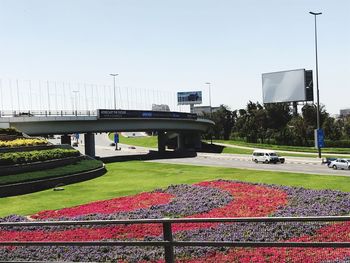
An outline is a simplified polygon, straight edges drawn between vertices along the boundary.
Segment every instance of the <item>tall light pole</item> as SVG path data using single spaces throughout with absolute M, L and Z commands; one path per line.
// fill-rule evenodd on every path
M 317 40 L 317 16 L 323 14 L 320 12 L 317 13 L 313 12 L 309 12 L 310 14 L 314 16 L 314 21 L 315 21 L 314 25 L 315 29 L 315 47 L 316 65 L 316 78 L 317 96 L 317 132 L 320 128 L 320 113 L 319 94 L 319 89 L 318 70 L 318 59 Z M 318 143 L 317 141 L 318 157 L 321 158 L 321 149 Z
M 211 83 L 209 82 L 204 83 L 208 85 L 209 93 L 209 99 L 210 113 L 210 117 L 212 117 L 212 112 L 211 97 Z
M 116 109 L 116 76 L 120 75 L 116 73 L 114 73 L 109 75 L 113 76 L 113 80 L 114 94 L 114 109 Z
M 209 99 L 210 113 L 210 117 L 212 120 L 212 112 L 211 97 L 211 83 L 209 82 L 204 83 L 208 85 L 209 93 Z M 210 137 L 211 143 L 212 145 L 212 132 L 210 132 Z
M 78 110 L 77 102 L 78 104 L 77 99 L 77 95 L 79 91 L 80 90 L 73 90 L 75 103 L 75 114 L 77 117 L 77 108 Z

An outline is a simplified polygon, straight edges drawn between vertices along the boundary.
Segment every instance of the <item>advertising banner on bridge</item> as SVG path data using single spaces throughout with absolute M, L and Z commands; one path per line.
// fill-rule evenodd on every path
M 145 119 L 143 118 L 154 119 L 158 118 L 161 119 L 197 119 L 197 114 L 194 114 L 182 112 L 177 112 L 155 111 L 150 111 L 144 110 L 146 111 L 138 110 L 123 110 L 103 109 L 98 109 L 97 111 L 98 115 L 98 119 L 133 119 L 138 118 Z
M 200 91 L 193 91 L 191 92 L 178 92 L 177 95 L 178 101 L 178 105 L 186 105 L 197 104 L 201 104 L 202 102 L 202 92 Z

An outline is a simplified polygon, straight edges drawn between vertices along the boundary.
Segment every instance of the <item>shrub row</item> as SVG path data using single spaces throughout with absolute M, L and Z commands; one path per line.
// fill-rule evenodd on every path
M 17 130 L 14 128 L 1 128 L 0 130 L 0 134 L 3 135 L 11 135 L 22 136 L 22 133 Z
M 10 141 L 0 141 L 0 148 L 15 147 L 36 146 L 39 145 L 45 145 L 48 143 L 47 140 L 41 139 L 34 139 L 20 138 L 22 139 L 17 139 Z
M 68 175 L 74 174 L 96 169 L 102 167 L 103 163 L 100 161 L 87 159 L 89 160 L 81 160 L 75 164 L 71 164 L 44 170 L 31 172 L 21 173 L 10 175 L 0 177 L 0 185 L 12 184 L 21 182 L 25 182 L 44 179 L 45 178 L 50 178 Z
M 47 150 L 22 152 L 14 152 L 4 153 L 0 154 L 0 165 L 10 165 L 28 163 L 50 160 L 54 159 L 58 159 L 75 156 L 79 156 L 79 152 L 78 150 L 70 149 L 51 149 Z
M 325 143 L 326 147 L 333 147 L 346 148 L 350 148 L 350 140 L 325 140 Z

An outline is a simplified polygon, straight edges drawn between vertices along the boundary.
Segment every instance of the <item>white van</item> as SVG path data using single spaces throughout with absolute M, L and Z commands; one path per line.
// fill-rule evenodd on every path
M 252 161 L 256 162 L 256 163 L 260 162 L 267 163 L 275 163 L 279 162 L 284 163 L 284 158 L 280 158 L 275 151 L 263 149 L 256 149 L 258 150 L 254 150 L 252 157 Z

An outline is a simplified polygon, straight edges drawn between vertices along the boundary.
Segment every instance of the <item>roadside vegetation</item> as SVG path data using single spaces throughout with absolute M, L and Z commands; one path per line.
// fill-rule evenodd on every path
M 215 140 L 212 142 L 216 143 L 229 144 L 227 145 L 238 146 L 247 147 L 251 148 L 268 149 L 279 151 L 303 152 L 311 153 L 315 153 L 316 157 L 317 149 L 313 147 L 294 146 L 280 145 L 267 144 L 255 143 L 248 143 L 243 141 L 229 140 Z M 350 156 L 350 148 L 323 148 L 321 153 L 336 154 L 349 154 Z M 301 156 L 314 156 L 312 155 L 303 155 L 301 154 Z M 290 156 L 296 156 L 291 153 L 292 155 Z M 300 154 L 297 154 L 297 156 L 300 156 Z M 243 150 L 248 150 L 246 149 L 240 149 Z
M 37 180 L 62 176 L 83 172 L 96 169 L 102 166 L 102 162 L 97 160 L 83 160 L 73 164 L 64 166 L 56 168 L 39 171 L 23 173 L 4 176 L 0 176 L 0 185 L 3 185 L 16 183 L 32 181 Z
M 125 137 L 121 135 L 119 135 L 119 143 L 130 145 L 143 147 L 148 148 L 156 148 L 158 147 L 157 136 L 153 136 L 137 137 Z M 113 141 L 114 143 L 114 133 L 109 133 L 108 136 L 112 143 Z
M 346 177 L 277 172 L 215 167 L 205 167 L 185 165 L 164 164 L 138 161 L 132 161 L 107 164 L 107 172 L 104 176 L 87 181 L 65 186 L 65 191 L 56 191 L 48 190 L 20 196 L 0 198 L 0 216 L 5 216 L 11 214 L 19 214 L 24 215 L 33 214 L 43 210 L 64 208 L 99 200 L 103 200 L 123 196 L 131 195 L 160 188 L 164 188 L 172 184 L 190 184 L 198 182 L 220 179 L 228 179 L 249 182 L 296 186 L 313 189 L 330 189 L 350 192 L 350 178 Z
M 216 140 L 229 140 L 242 141 L 246 143 L 260 143 L 262 146 L 267 145 L 281 145 L 296 146 L 289 149 L 294 150 L 311 151 L 314 144 L 314 131 L 316 128 L 316 109 L 313 105 L 309 104 L 304 105 L 298 115 L 294 116 L 291 109 L 288 104 L 283 103 L 269 104 L 263 105 L 249 101 L 245 109 L 232 110 L 222 104 L 210 117 L 210 114 L 204 114 L 205 118 L 212 119 L 216 124 L 212 132 L 204 135 L 205 139 L 209 139 L 211 135 Z M 327 152 L 342 153 L 350 153 L 350 117 L 333 118 L 327 112 L 324 106 L 321 105 L 320 124 L 325 134 L 325 143 Z M 341 150 L 339 148 L 348 148 Z

